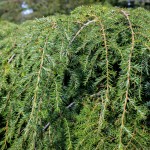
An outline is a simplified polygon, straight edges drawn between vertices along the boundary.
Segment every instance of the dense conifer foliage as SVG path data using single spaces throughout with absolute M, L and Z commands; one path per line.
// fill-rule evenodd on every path
M 73 11 L 70 16 L 63 15 L 59 16 L 43 18 L 32 21 L 28 21 L 19 26 L 11 24 L 5 22 L 6 26 L 2 26 L 3 22 L 0 23 L 3 28 L 0 32 L 0 113 L 2 122 L 0 123 L 1 129 L 1 149 L 19 150 L 39 150 L 43 149 L 48 150 L 65 150 L 69 149 L 84 150 L 111 150 L 115 149 L 124 150 L 141 149 L 145 150 L 149 149 L 150 138 L 149 135 L 149 120 L 150 78 L 149 74 L 150 56 L 150 13 L 144 9 L 128 10 L 124 10 L 116 8 L 108 8 L 100 6 L 92 6 L 90 7 L 80 7 Z

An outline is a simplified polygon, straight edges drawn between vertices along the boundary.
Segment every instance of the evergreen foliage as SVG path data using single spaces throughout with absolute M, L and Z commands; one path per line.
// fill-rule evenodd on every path
M 150 63 L 150 13 L 143 9 L 130 10 L 115 8 L 110 8 L 99 6 L 92 6 L 88 7 L 80 7 L 74 10 L 70 16 L 60 15 L 53 17 L 42 18 L 32 21 L 28 21 L 18 26 L 8 23 L 7 26 L 3 26 L 4 22 L 0 22 L 0 24 L 3 28 L 0 32 L 0 110 L 2 120 L 0 133 L 2 137 L 0 142 L 2 150 L 6 149 L 15 150 L 33 150 L 37 149 L 54 150 L 68 149 L 83 150 L 113 150 L 111 149 L 126 150 L 138 149 L 148 150 L 150 141 L 148 124 L 150 96 L 150 71 L 149 67 Z

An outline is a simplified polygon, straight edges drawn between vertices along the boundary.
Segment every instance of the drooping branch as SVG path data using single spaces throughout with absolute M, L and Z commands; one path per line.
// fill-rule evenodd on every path
M 44 46 L 42 50 L 42 54 L 41 57 L 39 70 L 37 76 L 37 80 L 34 92 L 34 94 L 32 106 L 32 110 L 31 111 L 29 120 L 27 125 L 25 129 L 26 129 L 25 132 L 26 135 L 28 131 L 28 127 L 30 123 L 30 122 L 35 116 L 34 117 L 34 112 L 37 106 L 37 99 L 38 95 L 37 94 L 39 89 L 39 85 L 41 77 L 42 67 L 43 69 L 44 58 L 45 52 L 47 45 L 47 37 L 44 45 Z
M 102 100 L 103 107 L 100 114 L 99 121 L 99 129 L 100 129 L 103 123 L 105 117 L 105 113 L 107 108 L 107 104 L 109 100 L 109 67 L 108 52 L 108 48 L 106 35 L 105 30 L 104 23 L 103 25 L 102 20 L 99 20 L 100 25 L 102 33 L 104 46 L 105 50 L 105 54 L 106 66 L 106 87 L 105 98 L 106 99 Z
M 122 142 L 122 137 L 124 125 L 124 121 L 126 112 L 126 109 L 127 103 L 129 99 L 129 90 L 130 84 L 131 68 L 131 64 L 132 54 L 134 49 L 135 41 L 134 33 L 133 29 L 132 24 L 129 18 L 129 14 L 123 10 L 121 10 L 121 12 L 126 18 L 129 24 L 129 28 L 130 28 L 132 36 L 132 40 L 131 47 L 128 60 L 128 64 L 127 68 L 128 66 L 127 75 L 127 80 L 126 89 L 124 103 L 123 107 L 123 111 L 121 121 L 121 125 L 119 139 L 119 145 L 121 148 Z

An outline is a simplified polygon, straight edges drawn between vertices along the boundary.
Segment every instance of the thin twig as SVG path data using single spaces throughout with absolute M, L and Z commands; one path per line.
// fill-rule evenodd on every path
M 70 108 L 71 107 L 76 103 L 74 102 L 73 102 L 66 107 L 66 108 Z
M 9 58 L 8 63 L 11 63 L 13 59 L 16 55 L 17 54 L 14 54 Z
M 73 37 L 69 43 L 70 46 L 72 43 L 79 34 L 85 27 L 94 22 L 96 22 L 95 18 L 94 20 L 91 20 L 84 24 L 83 25 L 77 32 L 74 37 Z
M 44 127 L 42 131 L 44 131 L 42 132 L 46 131 L 46 129 L 50 126 L 50 122 L 48 122 Z
M 97 92 L 99 93 L 95 93 L 89 96 L 92 98 L 95 97 L 99 97 L 101 95 L 101 91 Z
M 45 132 L 48 128 L 50 126 L 50 122 L 49 122 L 44 126 L 42 131 Z M 66 108 L 68 109 L 72 107 L 75 103 L 76 102 L 73 102 L 69 104 Z

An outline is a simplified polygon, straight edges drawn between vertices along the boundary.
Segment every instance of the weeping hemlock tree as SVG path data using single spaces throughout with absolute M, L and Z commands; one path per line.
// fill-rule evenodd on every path
M 110 150 L 115 149 L 124 150 L 139 149 L 144 150 L 149 149 L 149 144 L 150 140 L 148 127 L 149 111 L 148 111 L 150 95 L 150 79 L 149 75 L 150 55 L 150 13 L 143 9 L 129 10 L 125 10 L 114 8 L 108 8 L 100 6 L 93 6 L 89 7 L 79 7 L 69 16 L 64 15 L 44 18 L 33 21 L 26 22 L 19 26 L 9 24 L 2 26 L 4 29 L 0 31 L 0 115 L 2 122 L 0 123 L 1 129 L 1 149 L 20 150 L 34 149 L 57 150 L 61 149 L 92 150 Z M 6 24 L 2 21 L 0 24 Z

